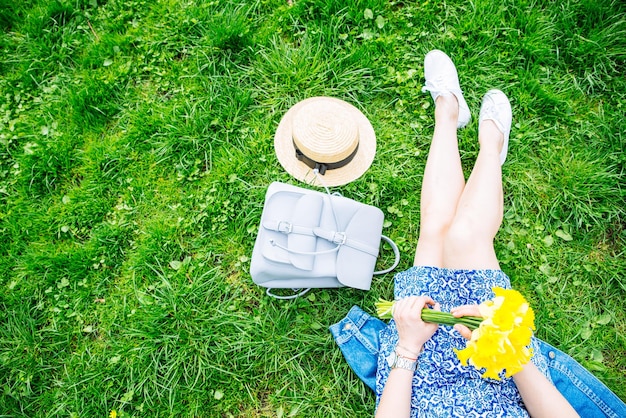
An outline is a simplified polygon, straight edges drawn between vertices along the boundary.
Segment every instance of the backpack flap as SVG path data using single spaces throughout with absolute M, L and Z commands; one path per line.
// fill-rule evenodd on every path
M 303 229 L 295 228 L 288 236 L 287 242 L 289 250 L 294 251 L 289 254 L 291 263 L 297 268 L 305 270 L 312 270 L 315 259 L 315 255 L 309 254 L 297 254 L 300 253 L 311 253 L 316 251 L 317 238 L 312 232 L 312 228 L 319 226 L 323 205 L 323 196 L 319 194 L 304 194 L 298 201 L 294 209 L 292 220 L 292 225 Z
M 295 267 L 302 270 L 313 270 L 315 255 L 305 253 L 312 253 L 316 251 L 317 238 L 312 232 L 313 228 L 319 225 L 323 204 L 323 195 L 315 193 L 305 194 L 289 191 L 278 191 L 267 197 L 262 218 L 263 237 L 262 248 L 262 255 L 269 260 L 277 262 L 291 264 Z
M 382 211 L 376 207 L 360 204 L 359 209 L 355 212 L 345 229 L 346 241 L 338 250 L 336 271 L 338 281 L 344 285 L 363 290 L 369 290 L 374 272 L 380 245 L 384 215 Z

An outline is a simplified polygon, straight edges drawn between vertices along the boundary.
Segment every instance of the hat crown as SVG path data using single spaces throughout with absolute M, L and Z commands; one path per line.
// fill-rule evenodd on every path
M 346 159 L 355 151 L 359 144 L 359 132 L 358 125 L 349 109 L 336 103 L 326 101 L 322 102 L 310 102 L 301 107 L 295 115 L 292 121 L 292 134 L 293 140 L 298 149 L 310 159 L 323 163 L 332 163 Z

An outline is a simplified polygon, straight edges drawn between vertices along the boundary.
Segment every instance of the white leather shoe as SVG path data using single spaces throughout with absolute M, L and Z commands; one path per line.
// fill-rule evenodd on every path
M 507 154 L 509 138 L 512 122 L 512 112 L 510 103 L 506 95 L 502 91 L 495 89 L 490 90 L 484 95 L 480 111 L 479 122 L 479 130 L 483 120 L 492 120 L 503 135 L 504 139 L 502 150 L 500 154 L 500 161 L 501 165 L 505 162 Z
M 425 85 L 422 89 L 422 92 L 429 91 L 434 101 L 440 96 L 446 94 L 451 93 L 456 97 L 459 104 L 459 114 L 457 128 L 461 128 L 467 125 L 471 118 L 469 108 L 462 94 L 460 87 L 457 71 L 451 59 L 443 52 L 439 50 L 432 50 L 426 56 L 424 60 L 424 65 Z

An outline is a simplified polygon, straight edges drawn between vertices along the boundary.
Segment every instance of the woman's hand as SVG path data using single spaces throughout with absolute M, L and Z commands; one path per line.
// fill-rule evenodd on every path
M 440 310 L 439 304 L 429 297 L 425 296 L 411 296 L 395 302 L 393 310 L 393 317 L 395 321 L 399 338 L 398 345 L 415 353 L 419 353 L 425 342 L 429 340 L 438 328 L 437 324 L 424 322 L 421 318 L 422 309 L 432 307 L 436 310 Z
M 453 308 L 450 312 L 453 316 L 458 318 L 465 316 L 470 316 L 481 317 L 480 311 L 478 305 L 463 305 Z M 470 340 L 472 332 L 465 326 L 457 323 L 454 327 L 465 339 Z

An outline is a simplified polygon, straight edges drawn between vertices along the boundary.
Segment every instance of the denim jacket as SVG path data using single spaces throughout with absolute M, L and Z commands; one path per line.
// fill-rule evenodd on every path
M 538 340 L 541 352 L 548 358 L 550 376 L 554 384 L 561 393 L 578 413 L 582 417 L 588 418 L 603 417 L 621 418 L 626 417 L 626 405 L 600 381 L 571 357 L 543 341 Z M 369 387 L 375 391 L 378 349 L 379 345 L 378 333 L 387 325 L 382 321 L 369 315 L 358 307 L 354 305 L 345 318 L 330 327 L 330 331 L 349 365 L 359 378 Z

